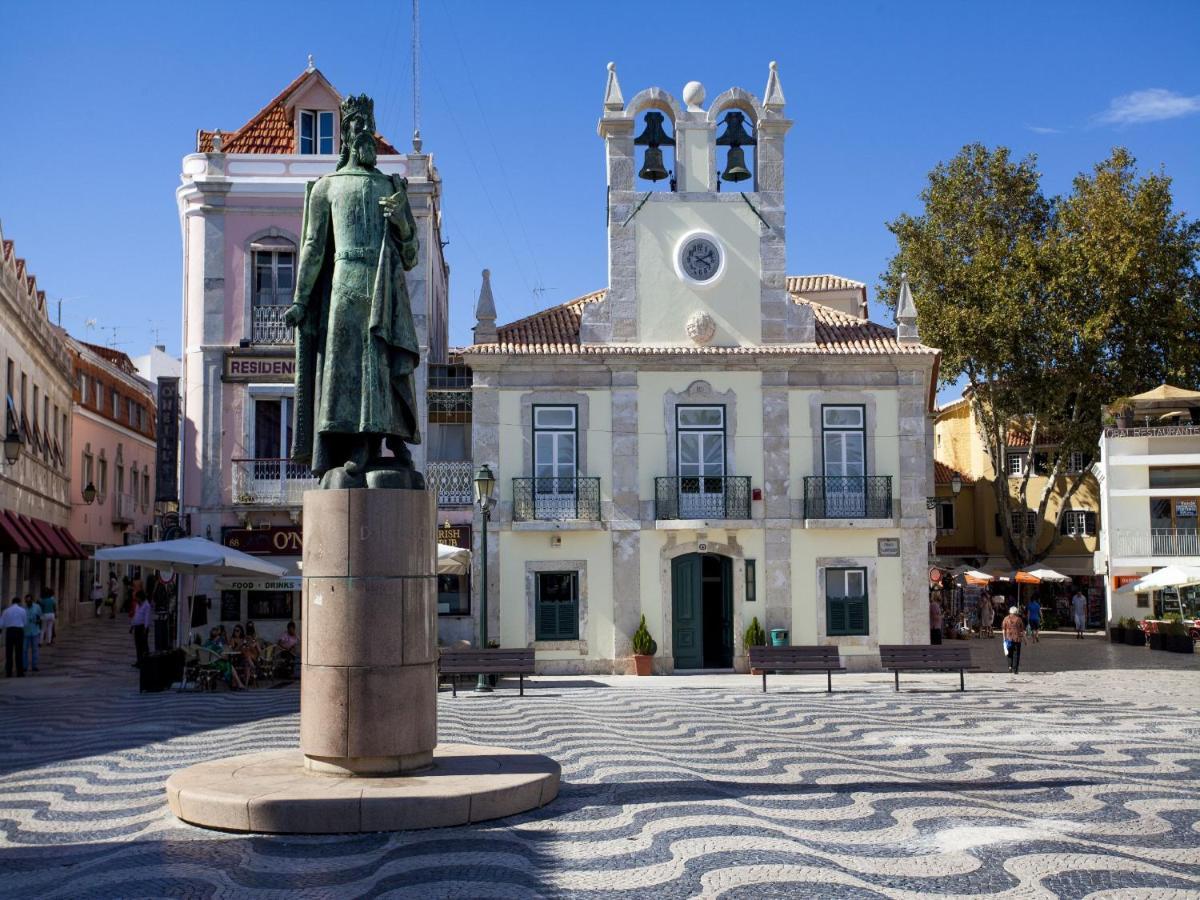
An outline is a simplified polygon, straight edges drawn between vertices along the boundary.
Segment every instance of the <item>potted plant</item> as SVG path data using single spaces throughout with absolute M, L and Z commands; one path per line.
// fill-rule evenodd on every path
M 1193 639 L 1181 621 L 1176 617 L 1159 627 L 1159 634 L 1162 639 L 1162 648 L 1171 652 L 1184 653 L 1194 653 Z
M 647 676 L 652 674 L 653 658 L 657 651 L 657 645 L 647 628 L 644 614 L 642 614 L 638 628 L 632 636 L 632 645 L 634 657 L 635 674 L 639 676 Z
M 1136 646 L 1144 646 L 1146 643 L 1146 633 L 1141 626 L 1143 624 L 1132 618 L 1126 618 L 1124 621 L 1124 641 L 1127 645 Z
M 1125 628 L 1123 618 L 1112 623 L 1109 628 L 1109 632 L 1110 642 L 1119 644 L 1124 642 L 1124 636 Z
M 749 626 L 745 629 L 744 636 L 744 645 L 749 656 L 749 648 L 755 646 L 765 646 L 767 638 L 765 631 L 760 624 L 757 617 L 753 617 Z M 762 675 L 761 670 L 755 669 L 751 669 L 751 675 Z

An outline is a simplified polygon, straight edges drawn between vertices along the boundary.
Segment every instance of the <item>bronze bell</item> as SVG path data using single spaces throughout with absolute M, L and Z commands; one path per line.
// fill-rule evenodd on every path
M 726 131 L 716 139 L 715 144 L 729 147 L 726 168 L 721 176 L 722 180 L 733 182 L 743 181 L 751 177 L 751 173 L 746 166 L 744 147 L 756 145 L 756 138 L 745 130 L 745 117 L 743 113 L 735 110 L 728 113 L 724 121 Z
M 654 182 L 668 177 L 669 173 L 665 168 L 661 146 L 675 146 L 674 138 L 665 133 L 663 126 L 664 118 L 662 112 L 652 111 L 645 114 L 645 130 L 634 141 L 635 145 L 647 147 L 643 167 L 638 173 L 640 178 Z

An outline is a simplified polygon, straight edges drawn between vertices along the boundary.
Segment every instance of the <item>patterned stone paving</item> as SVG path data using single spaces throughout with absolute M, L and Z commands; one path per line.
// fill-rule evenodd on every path
M 544 678 L 519 699 L 514 691 L 440 698 L 442 740 L 499 744 L 551 754 L 564 766 L 560 799 L 541 812 L 461 829 L 325 838 L 235 836 L 196 829 L 173 820 L 165 805 L 162 782 L 177 767 L 224 755 L 296 744 L 299 725 L 295 687 L 235 693 L 138 695 L 124 626 L 97 621 L 77 629 L 46 655 L 39 678 L 0 680 L 0 895 L 18 897 L 278 896 L 501 897 L 925 897 L 929 896 L 1200 897 L 1200 660 L 1120 655 L 1121 669 L 968 676 L 968 693 L 951 690 L 955 676 L 911 677 L 898 695 L 886 675 L 845 676 L 832 697 L 817 688 L 823 677 L 776 678 L 766 696 L 747 675 L 660 679 Z M 1047 641 L 1037 648 L 1044 656 L 1087 652 Z M 1110 652 L 1095 637 L 1095 654 Z

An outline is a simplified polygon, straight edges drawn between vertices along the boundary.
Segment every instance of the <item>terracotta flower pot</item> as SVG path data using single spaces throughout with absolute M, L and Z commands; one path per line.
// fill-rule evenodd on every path
M 636 654 L 633 656 L 635 668 L 635 674 L 639 676 L 648 676 L 653 674 L 653 655 Z

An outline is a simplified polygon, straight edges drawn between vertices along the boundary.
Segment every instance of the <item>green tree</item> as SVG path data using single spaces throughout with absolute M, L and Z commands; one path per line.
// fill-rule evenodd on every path
M 879 296 L 894 308 L 902 271 L 910 278 L 923 342 L 942 348 L 941 377 L 945 384 L 966 380 L 967 395 L 995 474 L 993 484 L 1007 556 L 1014 565 L 1027 566 L 1048 556 L 1060 538 L 1060 520 L 1086 476 L 1068 471 L 1071 453 L 1095 454 L 1104 404 L 1165 381 L 1194 386 L 1200 367 L 1200 225 L 1173 210 L 1170 181 L 1162 172 L 1139 177 L 1133 157 L 1120 147 L 1090 172 L 1078 175 L 1066 197 L 1047 198 L 1041 191 L 1035 157 L 1014 160 L 1007 148 L 972 144 L 930 173 L 920 215 L 902 214 L 888 224 L 900 248 L 881 277 Z M 1041 523 L 1056 487 L 1063 493 L 1051 539 L 1011 527 L 1013 511 L 1033 511 Z M 1005 477 L 1005 453 L 1016 434 L 1032 453 L 1019 480 Z M 1036 472 L 1049 476 L 1036 497 L 1030 497 L 1030 478 Z

